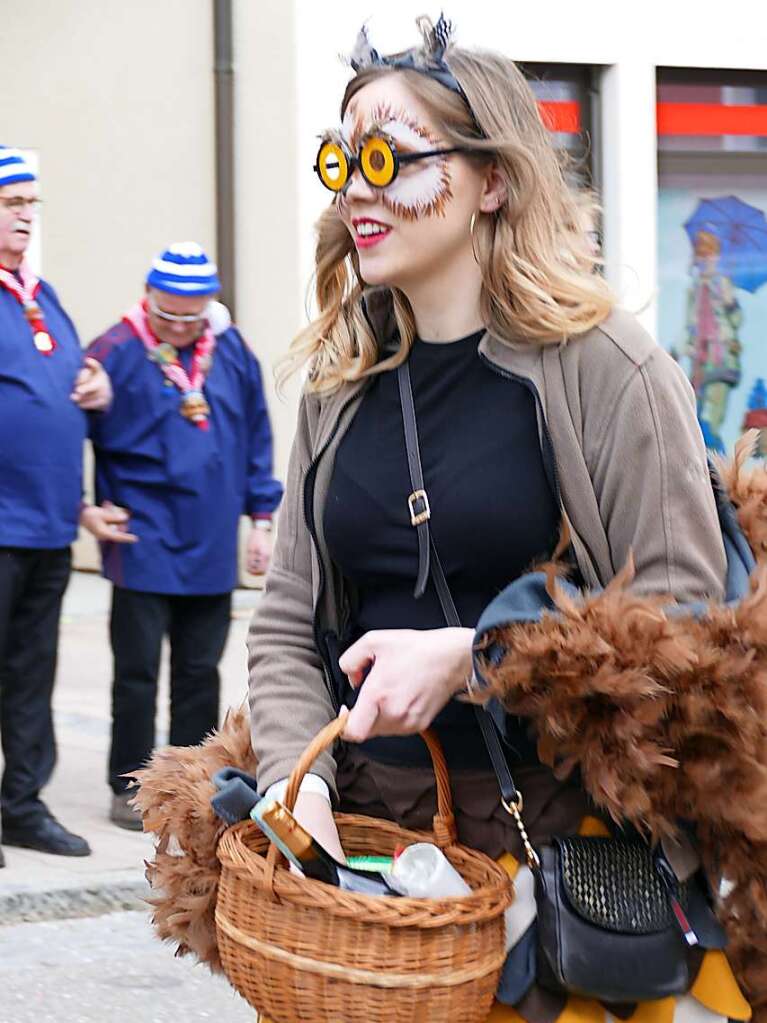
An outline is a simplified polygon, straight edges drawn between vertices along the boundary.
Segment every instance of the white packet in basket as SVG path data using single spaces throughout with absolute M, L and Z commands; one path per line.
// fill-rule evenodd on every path
M 388 880 L 391 887 L 405 896 L 420 898 L 439 898 L 471 895 L 471 888 L 451 864 L 439 848 L 429 843 L 416 843 L 407 847 L 394 861 Z

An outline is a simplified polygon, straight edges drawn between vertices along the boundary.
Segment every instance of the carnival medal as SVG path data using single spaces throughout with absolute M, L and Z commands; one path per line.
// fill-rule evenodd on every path
M 122 319 L 132 327 L 145 346 L 148 358 L 158 366 L 165 378 L 166 385 L 175 386 L 181 393 L 180 412 L 185 419 L 201 430 L 209 430 L 210 406 L 203 393 L 203 388 L 212 364 L 216 341 L 209 324 L 194 344 L 191 356 L 191 363 L 188 374 L 181 361 L 177 349 L 172 343 L 160 341 L 152 331 L 147 313 L 146 301 L 142 301 L 127 312 Z
M 162 366 L 168 365 L 178 365 L 178 350 L 171 344 L 167 342 L 161 342 L 154 348 L 149 351 L 148 355 L 150 360 Z
M 37 350 L 43 354 L 50 355 L 56 347 L 56 343 L 48 331 L 45 325 L 42 311 L 35 301 L 25 303 L 24 308 L 25 315 L 33 332 L 33 342 Z
M 50 335 L 45 331 L 38 331 L 34 333 L 33 341 L 36 349 L 43 354 L 48 355 L 52 353 L 55 347 L 55 343 Z
M 181 414 L 187 419 L 204 429 L 207 429 L 210 406 L 201 391 L 189 391 L 182 397 L 181 408 Z

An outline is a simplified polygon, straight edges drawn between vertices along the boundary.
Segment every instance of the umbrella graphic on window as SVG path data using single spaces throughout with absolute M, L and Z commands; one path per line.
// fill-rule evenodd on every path
M 723 196 L 715 198 L 701 200 L 693 214 L 684 225 L 693 247 L 703 235 L 712 235 L 718 240 L 720 247 L 719 267 L 730 278 L 734 286 L 753 293 L 767 281 L 767 222 L 764 211 L 745 202 L 735 196 Z

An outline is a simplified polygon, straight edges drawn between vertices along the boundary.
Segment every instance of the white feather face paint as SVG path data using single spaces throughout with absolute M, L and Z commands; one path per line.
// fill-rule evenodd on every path
M 402 219 L 413 220 L 428 216 L 444 216 L 445 207 L 452 197 L 451 182 L 447 156 L 437 156 L 401 166 L 398 175 L 389 186 L 381 190 L 381 203 Z M 373 112 L 370 125 L 363 133 L 361 123 L 348 109 L 343 118 L 341 134 L 351 152 L 356 153 L 367 136 L 380 135 L 390 138 L 401 155 L 428 151 L 448 147 L 404 109 L 381 104 Z
M 360 133 L 359 123 L 349 108 L 344 115 L 341 128 L 341 135 L 352 152 L 355 144 L 358 140 Z
M 452 195 L 447 157 L 435 156 L 402 168 L 393 182 L 384 192 L 382 200 L 394 213 L 407 219 L 416 219 L 424 216 L 444 215 L 444 208 Z M 401 154 L 423 152 L 440 147 L 440 142 L 410 119 L 404 120 L 401 114 L 384 122 L 381 131 L 392 138 Z

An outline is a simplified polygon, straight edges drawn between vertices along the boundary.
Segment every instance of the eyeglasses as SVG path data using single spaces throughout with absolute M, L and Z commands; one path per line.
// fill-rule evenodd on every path
M 0 197 L 0 203 L 13 212 L 20 212 L 28 206 L 34 212 L 38 211 L 44 200 L 38 198 L 10 197 Z
M 147 297 L 147 302 L 150 312 L 159 319 L 167 322 L 187 324 L 198 324 L 207 318 L 208 310 L 207 306 L 202 312 L 195 314 L 186 314 L 182 315 L 169 313 L 159 308 L 151 297 Z
M 364 140 L 356 156 L 341 142 L 327 139 L 321 143 L 313 169 L 325 187 L 335 193 L 343 192 L 355 168 L 359 169 L 365 181 L 373 187 L 380 189 L 386 188 L 395 180 L 401 166 L 431 157 L 466 151 L 464 147 L 455 147 L 404 154 L 398 154 L 394 141 L 382 135 L 371 135 Z

